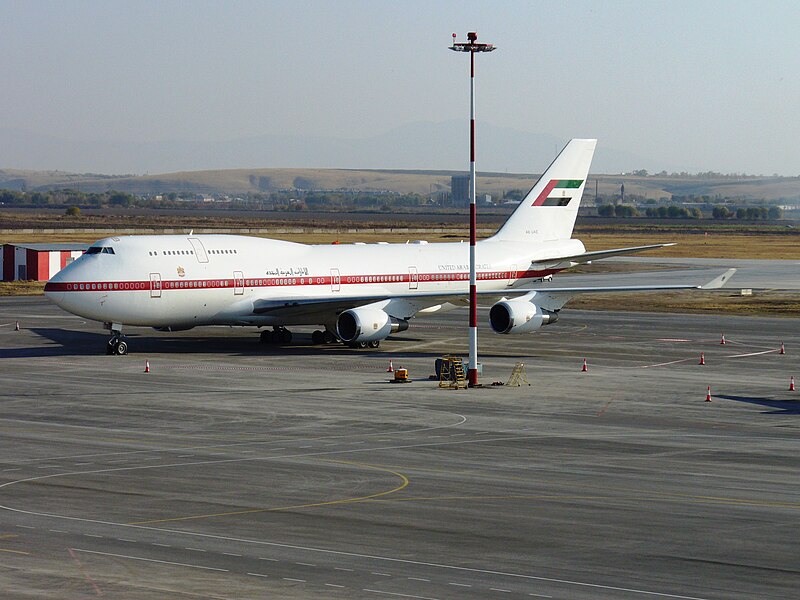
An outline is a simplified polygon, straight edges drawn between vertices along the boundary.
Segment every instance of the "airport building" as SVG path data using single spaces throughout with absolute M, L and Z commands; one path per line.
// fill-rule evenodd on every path
M 470 178 L 469 174 L 461 174 L 451 176 L 451 197 L 453 206 L 461 207 L 469 205 L 470 201 Z
M 2 244 L 2 281 L 29 280 L 46 281 L 85 252 L 89 245 L 83 244 L 54 243 L 50 244 Z

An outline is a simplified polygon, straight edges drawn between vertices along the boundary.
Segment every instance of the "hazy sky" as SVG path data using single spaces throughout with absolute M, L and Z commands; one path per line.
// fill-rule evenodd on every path
M 498 51 L 478 57 L 478 121 L 561 138 L 598 137 L 601 144 L 651 158 L 655 163 L 726 172 L 800 174 L 800 2 L 558 1 L 281 1 L 243 2 L 33 1 L 0 0 L 0 128 L 15 128 L 69 139 L 114 141 L 219 140 L 264 134 L 296 134 L 367 138 L 407 123 L 468 118 L 468 57 L 448 50 L 453 32 L 478 31 L 480 40 L 497 44 Z

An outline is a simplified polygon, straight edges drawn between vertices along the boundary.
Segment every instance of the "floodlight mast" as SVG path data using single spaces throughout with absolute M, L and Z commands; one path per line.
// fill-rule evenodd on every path
M 454 51 L 470 53 L 470 249 L 469 262 L 470 266 L 469 287 L 469 359 L 467 375 L 469 388 L 478 386 L 477 353 L 477 302 L 476 251 L 476 231 L 477 227 L 476 204 L 475 134 L 475 52 L 490 52 L 496 49 L 495 45 L 484 43 L 477 43 L 477 32 L 469 32 L 467 36 L 468 42 L 456 42 L 456 34 L 452 33 L 453 43 L 450 49 Z

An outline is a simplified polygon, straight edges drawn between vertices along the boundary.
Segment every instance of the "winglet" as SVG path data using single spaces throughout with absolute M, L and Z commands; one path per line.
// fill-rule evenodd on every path
M 724 273 L 711 281 L 703 285 L 699 286 L 699 289 L 705 290 L 716 289 L 722 288 L 734 274 L 737 270 L 736 267 L 728 270 Z

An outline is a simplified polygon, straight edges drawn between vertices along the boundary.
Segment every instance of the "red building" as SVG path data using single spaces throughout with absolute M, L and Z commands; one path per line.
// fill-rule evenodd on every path
M 46 281 L 71 262 L 82 255 L 89 246 L 85 244 L 55 243 L 51 244 L 3 244 L 2 249 L 2 281 L 31 280 Z

